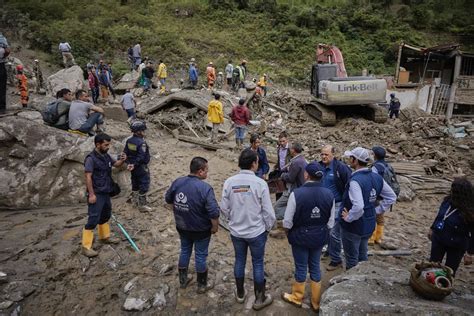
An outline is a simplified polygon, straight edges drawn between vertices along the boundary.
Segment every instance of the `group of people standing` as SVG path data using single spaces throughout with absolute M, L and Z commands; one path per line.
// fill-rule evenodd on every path
M 234 294 L 236 302 L 243 303 L 248 295 L 245 285 L 245 269 L 248 250 L 252 256 L 254 300 L 253 307 L 257 311 L 271 304 L 274 298 L 267 292 L 264 266 L 265 246 L 270 233 L 279 229 L 277 222 L 279 218 L 292 250 L 295 272 L 291 291 L 282 294 L 282 300 L 302 307 L 308 272 L 310 277 L 311 307 L 318 311 L 321 294 L 321 275 L 320 260 L 325 244 L 329 245 L 328 249 L 331 260 L 328 269 L 342 267 L 341 249 L 344 249 L 345 267 L 349 270 L 368 258 L 369 239 L 381 240 L 383 221 L 379 218 L 395 203 L 397 195 L 387 179 L 385 172 L 393 173 L 385 159 L 385 150 L 378 146 L 371 148 L 376 160 L 371 167 L 372 155 L 370 150 L 360 147 L 343 152 L 350 166 L 335 158 L 335 148 L 329 144 L 323 147 L 320 154 L 321 160 L 308 163 L 304 158 L 302 144 L 289 142 L 289 135 L 283 132 L 279 137 L 277 170 L 287 185 L 287 191 L 272 205 L 269 187 L 264 179 L 270 170 L 264 149 L 260 145 L 261 141 L 259 135 L 252 135 L 250 147 L 241 151 L 238 160 L 240 172 L 228 178 L 223 184 L 221 202 L 217 202 L 212 186 L 205 182 L 209 171 L 209 163 L 204 157 L 193 157 L 189 167 L 189 175 L 178 178 L 171 184 L 165 195 L 165 201 L 172 206 L 181 244 L 178 266 L 180 288 L 186 288 L 194 277 L 188 273 L 191 254 L 194 248 L 198 293 L 203 293 L 215 286 L 207 264 L 211 237 L 219 230 L 219 221 L 224 220 L 228 223 L 235 256 L 234 267 L 235 287 Z M 83 254 L 94 256 L 97 252 L 90 252 L 94 226 L 99 225 L 99 239 L 111 243 L 108 223 L 111 207 L 108 193 L 113 189 L 100 187 L 100 182 L 105 186 L 112 184 L 97 178 L 110 176 L 110 168 L 127 162 L 129 170 L 134 170 L 137 164 L 142 164 L 141 173 L 132 175 L 132 188 L 140 198 L 149 187 L 149 149 L 143 139 L 145 133 L 137 133 L 144 128 L 138 123 L 141 127 L 134 131 L 134 136 L 128 140 L 123 154 L 116 161 L 106 152 L 109 142 L 103 134 L 97 135 L 95 152 L 86 158 L 86 176 L 89 195 L 89 220 L 84 230 L 83 241 Z M 467 264 L 472 263 L 473 231 L 472 184 L 464 178 L 453 182 L 450 195 L 444 200 L 437 217 L 431 228 L 432 250 L 431 259 L 440 262 L 447 253 L 447 265 L 456 270 L 463 255 Z M 106 197 L 90 197 L 98 193 Z M 278 206 L 283 208 L 283 212 L 279 213 Z
M 89 86 L 92 96 L 92 100 L 94 104 L 99 103 L 99 96 L 105 104 L 109 102 L 109 91 L 112 95 L 114 100 L 116 99 L 116 95 L 115 91 L 113 87 L 113 72 L 111 63 L 105 63 L 101 58 L 97 66 L 91 61 L 87 64 L 88 82 Z

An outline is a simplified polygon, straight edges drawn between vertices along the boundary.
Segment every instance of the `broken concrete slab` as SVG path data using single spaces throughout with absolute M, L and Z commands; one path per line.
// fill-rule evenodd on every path
M 210 101 L 214 98 L 212 94 L 208 91 L 186 90 L 182 90 L 175 93 L 170 94 L 166 96 L 154 99 L 153 102 L 143 102 L 140 106 L 140 112 L 148 114 L 152 114 L 157 111 L 175 102 L 180 102 L 189 104 L 196 107 L 201 110 L 207 113 L 207 108 Z M 223 104 L 225 113 L 229 113 L 232 105 L 231 101 L 223 98 L 220 100 Z

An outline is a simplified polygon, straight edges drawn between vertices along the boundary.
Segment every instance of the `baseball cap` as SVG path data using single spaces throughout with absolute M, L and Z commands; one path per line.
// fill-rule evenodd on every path
M 372 149 L 374 155 L 382 159 L 385 158 L 386 154 L 386 150 L 382 147 L 378 146 L 374 146 Z
M 324 169 L 319 162 L 311 162 L 305 167 L 305 171 L 310 175 L 314 177 L 322 177 L 324 173 Z
M 364 148 L 360 147 L 357 147 L 349 151 L 345 151 L 344 154 L 344 156 L 349 157 L 353 156 L 354 157 L 358 160 L 364 162 L 369 162 L 370 160 L 370 155 L 368 150 Z

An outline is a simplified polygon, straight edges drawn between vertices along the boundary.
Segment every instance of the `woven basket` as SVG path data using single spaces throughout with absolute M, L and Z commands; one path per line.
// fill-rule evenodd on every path
M 442 300 L 452 292 L 453 288 L 453 281 L 454 281 L 452 269 L 439 263 L 431 262 L 422 262 L 417 264 L 411 269 L 410 284 L 413 290 L 424 298 L 432 300 Z M 429 282 L 423 277 L 421 275 L 422 271 L 432 268 L 438 268 L 443 269 L 446 273 L 447 278 L 451 283 L 451 287 L 447 288 L 439 288 Z

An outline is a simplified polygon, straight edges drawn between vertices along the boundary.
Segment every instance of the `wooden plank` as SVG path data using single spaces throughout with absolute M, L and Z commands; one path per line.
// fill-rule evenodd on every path
M 369 251 L 368 254 L 370 256 L 376 255 L 379 256 L 411 256 L 412 254 L 413 253 L 409 250 L 399 249 L 401 250 L 377 250 Z

